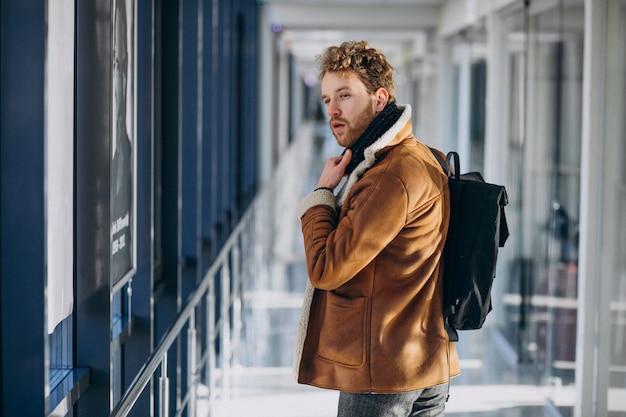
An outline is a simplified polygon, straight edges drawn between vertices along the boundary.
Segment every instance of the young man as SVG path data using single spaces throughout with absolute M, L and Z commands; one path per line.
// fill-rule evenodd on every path
M 441 259 L 449 218 L 449 195 L 446 176 L 429 148 L 413 137 L 409 106 L 396 106 L 392 66 L 381 52 L 362 40 L 327 48 L 319 59 L 322 97 L 330 120 L 330 127 L 339 145 L 346 148 L 343 155 L 328 159 L 315 190 L 301 201 L 299 208 L 310 284 L 307 291 L 295 360 L 298 382 L 340 391 L 338 417 L 443 416 L 450 377 L 460 373 L 455 345 L 449 342 L 442 317 Z M 345 175 L 347 180 L 335 196 L 334 190 Z

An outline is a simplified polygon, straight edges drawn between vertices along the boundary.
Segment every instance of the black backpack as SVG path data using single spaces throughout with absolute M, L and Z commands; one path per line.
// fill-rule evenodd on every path
M 445 326 L 451 341 L 458 341 L 458 330 L 469 330 L 481 328 L 487 315 L 491 310 L 491 288 L 495 277 L 498 249 L 503 246 L 509 235 L 504 209 L 508 202 L 507 194 L 504 186 L 486 183 L 480 173 L 473 172 L 460 175 L 459 155 L 455 152 L 448 152 L 445 162 L 436 151 L 432 150 L 449 179 L 450 199 L 450 222 L 443 255 L 444 317 Z

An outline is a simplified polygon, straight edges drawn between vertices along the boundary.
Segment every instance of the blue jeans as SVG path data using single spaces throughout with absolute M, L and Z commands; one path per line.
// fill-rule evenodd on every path
M 440 417 L 444 415 L 445 405 L 448 395 L 449 383 L 446 383 L 419 390 L 392 394 L 360 393 L 352 393 L 340 392 L 337 417 Z

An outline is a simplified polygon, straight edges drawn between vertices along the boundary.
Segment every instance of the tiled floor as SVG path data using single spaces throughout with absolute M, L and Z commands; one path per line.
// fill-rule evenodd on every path
M 336 392 L 295 384 L 290 367 L 298 322 L 301 298 L 306 280 L 300 236 L 299 223 L 295 214 L 298 201 L 307 191 L 312 189 L 327 157 L 336 154 L 340 151 L 332 139 L 318 133 L 328 129 L 319 129 L 312 125 L 302 131 L 304 136 L 297 140 L 285 160 L 290 162 L 279 167 L 275 187 L 276 195 L 269 199 L 275 208 L 275 239 L 273 252 L 272 283 L 247 295 L 251 300 L 244 324 L 246 341 L 241 355 L 243 364 L 247 364 L 231 376 L 231 393 L 228 399 L 214 401 L 209 411 L 208 401 L 200 401 L 197 415 L 215 417 L 335 417 L 338 396 Z M 458 347 L 463 373 L 453 380 L 446 416 L 462 417 L 567 417 L 574 401 L 574 394 L 571 387 L 552 387 L 550 392 L 530 380 L 517 366 L 513 357 L 497 331 L 483 330 L 462 333 Z M 549 395 L 553 402 L 548 407 L 546 399 Z M 557 412 L 557 407 L 563 407 L 564 413 Z
M 463 375 L 453 380 L 449 399 L 446 409 L 446 416 L 461 417 L 560 417 L 556 407 L 564 407 L 566 411 L 573 405 L 575 399 L 572 387 L 553 387 L 550 393 L 546 392 L 546 388 L 529 383 L 525 383 L 520 371 L 506 363 L 506 358 L 499 354 L 495 335 L 488 329 L 463 333 L 464 340 L 459 345 Z M 336 392 L 295 384 L 289 367 L 279 367 L 242 370 L 239 377 L 235 378 L 231 398 L 214 404 L 210 417 L 332 417 L 336 415 L 337 397 Z M 552 399 L 558 398 L 560 403 L 549 405 L 546 399 L 549 394 Z

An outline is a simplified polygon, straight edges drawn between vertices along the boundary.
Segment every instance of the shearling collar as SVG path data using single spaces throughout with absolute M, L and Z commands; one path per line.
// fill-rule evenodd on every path
M 398 107 L 403 110 L 402 114 L 395 124 L 377 140 L 364 151 L 365 159 L 353 170 L 336 196 L 336 207 L 338 208 L 342 206 L 349 191 L 363 174 L 366 171 L 373 166 L 376 161 L 376 153 L 393 142 L 393 140 L 404 127 L 410 119 L 411 113 L 411 109 L 410 105 L 399 105 Z

